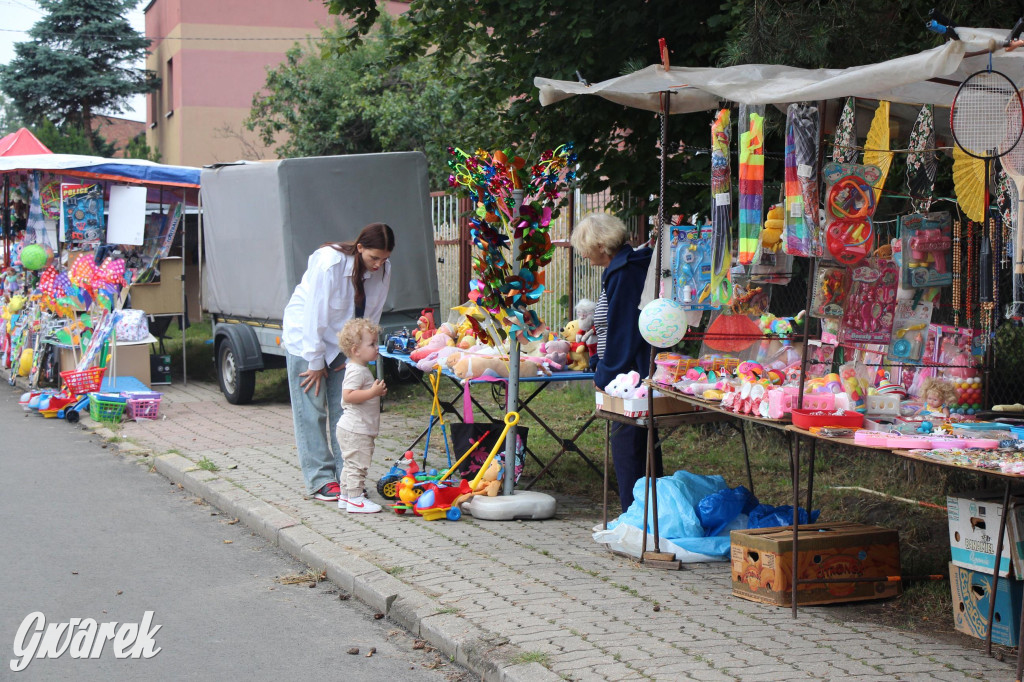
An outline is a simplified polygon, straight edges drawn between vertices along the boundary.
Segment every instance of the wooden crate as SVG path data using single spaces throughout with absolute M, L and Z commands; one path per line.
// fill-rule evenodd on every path
M 879 578 L 879 582 L 865 581 L 842 583 L 800 583 L 798 591 L 798 605 L 837 603 L 892 597 L 902 593 L 902 583 L 886 581 L 888 576 L 900 576 L 901 571 L 898 534 L 895 530 L 846 522 L 829 524 L 812 524 L 799 526 L 799 579 Z M 731 550 L 733 595 L 749 600 L 789 607 L 792 596 L 792 526 L 731 531 Z

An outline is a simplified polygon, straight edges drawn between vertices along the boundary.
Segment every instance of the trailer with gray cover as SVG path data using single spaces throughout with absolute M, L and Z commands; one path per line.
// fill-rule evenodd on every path
M 201 176 L 204 256 L 202 307 L 212 315 L 215 361 L 221 390 L 230 403 L 243 404 L 252 400 L 257 370 L 284 366 L 285 351 L 280 345 L 283 310 L 305 271 L 309 255 L 324 243 L 354 239 L 366 224 L 383 221 L 394 229 L 396 244 L 389 292 L 380 322 L 386 332 L 414 326 L 423 309 L 439 307 L 439 299 L 425 155 L 418 152 L 391 153 L 286 159 L 280 161 L 219 165 L 203 169 Z

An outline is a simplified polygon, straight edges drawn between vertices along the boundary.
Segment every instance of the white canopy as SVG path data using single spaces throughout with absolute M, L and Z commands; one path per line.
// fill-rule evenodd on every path
M 784 104 L 792 102 L 825 100 L 850 96 L 910 104 L 932 104 L 949 108 L 960 83 L 972 73 L 987 68 L 991 51 L 993 69 L 1004 73 L 1017 84 L 1024 84 L 1024 49 L 1008 52 L 1001 47 L 1009 29 L 956 28 L 961 40 L 950 40 L 941 46 L 884 62 L 841 69 L 807 69 L 778 65 L 752 64 L 721 68 L 672 67 L 667 73 L 661 65 L 653 65 L 628 75 L 589 85 L 538 77 L 533 82 L 540 91 L 540 103 L 546 106 L 579 94 L 596 95 L 623 105 L 657 112 L 661 110 L 660 93 L 670 91 L 670 113 L 686 113 L 715 109 L 722 100 L 744 104 Z M 987 53 L 971 57 L 964 56 L 978 50 Z

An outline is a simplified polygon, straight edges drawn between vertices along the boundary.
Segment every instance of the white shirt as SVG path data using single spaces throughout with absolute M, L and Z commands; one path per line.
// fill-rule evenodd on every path
M 355 286 L 352 278 L 356 256 L 349 256 L 329 246 L 317 249 L 309 258 L 306 271 L 286 306 L 283 317 L 282 347 L 292 355 L 300 356 L 309 363 L 309 370 L 325 369 L 340 353 L 336 334 L 355 313 Z M 365 294 L 364 317 L 379 324 L 390 282 L 390 261 L 386 260 L 376 272 L 370 271 L 364 272 L 364 288 Z
M 361 403 L 352 403 L 342 400 L 343 413 L 339 421 L 338 426 L 351 432 L 371 436 L 377 436 L 379 432 L 380 408 L 380 396 L 375 396 Z M 343 390 L 363 390 L 373 387 L 375 378 L 368 368 L 350 359 L 346 364 L 345 373 L 343 381 Z

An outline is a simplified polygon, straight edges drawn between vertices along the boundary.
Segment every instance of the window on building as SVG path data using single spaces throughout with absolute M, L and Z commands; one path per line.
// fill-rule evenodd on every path
M 171 117 L 174 112 L 174 81 L 173 58 L 167 60 L 166 65 L 166 74 L 164 79 L 166 90 L 166 107 L 165 118 Z

